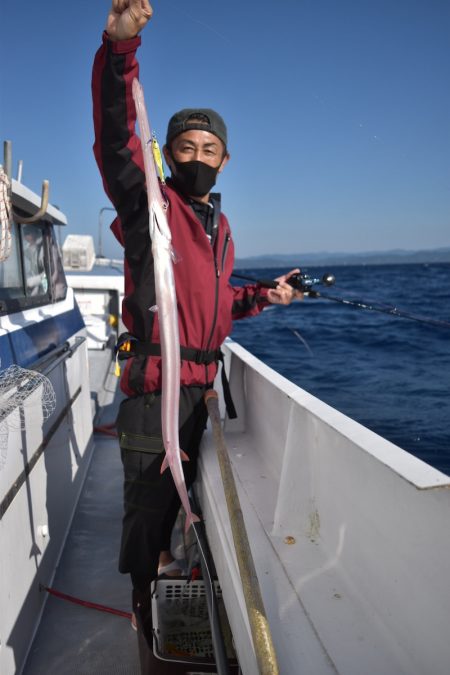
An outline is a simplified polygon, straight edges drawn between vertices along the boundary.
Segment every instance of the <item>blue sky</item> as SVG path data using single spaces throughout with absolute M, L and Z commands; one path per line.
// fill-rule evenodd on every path
M 223 207 L 232 224 L 238 257 L 274 253 L 432 248 L 450 245 L 450 3 L 446 0 L 282 0 L 278 1 L 154 0 L 154 17 L 143 33 L 143 44 L 139 52 L 141 75 L 152 125 L 162 141 L 169 116 L 181 107 L 215 107 L 226 120 L 229 130 L 231 161 L 217 183 L 223 195 Z M 51 200 L 67 214 L 72 233 L 91 233 L 97 238 L 99 210 L 108 205 L 91 151 L 93 140 L 90 89 L 91 65 L 111 3 L 106 0 L 25 2 L 2 6 L 0 26 L 1 43 L 7 58 L 1 69 L 0 139 L 12 139 L 14 162 L 24 159 L 24 182 L 39 193 L 42 178 L 51 179 Z M 119 255 L 105 224 L 113 214 L 104 214 L 104 253 Z

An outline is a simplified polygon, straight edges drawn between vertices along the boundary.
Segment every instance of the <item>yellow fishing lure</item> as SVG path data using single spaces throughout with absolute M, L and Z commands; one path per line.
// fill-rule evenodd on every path
M 152 148 L 154 160 L 158 171 L 159 177 L 162 183 L 165 183 L 165 177 L 164 173 L 162 157 L 160 149 L 158 142 L 154 133 L 152 133 Z

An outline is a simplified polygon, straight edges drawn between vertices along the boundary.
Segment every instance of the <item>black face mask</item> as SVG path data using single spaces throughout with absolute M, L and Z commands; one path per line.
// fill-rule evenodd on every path
M 195 160 L 186 162 L 179 162 L 171 158 L 176 168 L 176 174 L 171 176 L 175 184 L 186 196 L 199 197 L 207 195 L 215 184 L 218 172 L 220 167 L 213 167 L 200 161 Z

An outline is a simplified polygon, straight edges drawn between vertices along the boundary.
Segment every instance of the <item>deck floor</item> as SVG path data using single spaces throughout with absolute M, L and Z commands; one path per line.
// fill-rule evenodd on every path
M 84 600 L 108 606 L 129 612 L 131 601 L 130 583 L 128 577 L 119 573 L 117 568 L 122 512 L 122 471 L 117 440 L 113 437 L 97 433 L 91 463 L 63 553 L 52 586 L 57 590 Z M 87 675 L 140 674 L 140 669 L 136 633 L 125 618 L 73 604 L 50 595 L 24 670 L 24 675 L 53 674 L 63 675 L 73 673 Z M 118 395 L 114 395 L 115 382 L 109 375 L 104 381 L 104 391 L 96 392 L 101 407 L 97 416 L 97 424 L 106 424 L 114 421 L 118 404 Z M 91 379 L 98 382 L 97 375 L 100 371 L 103 354 L 95 355 L 91 367 Z

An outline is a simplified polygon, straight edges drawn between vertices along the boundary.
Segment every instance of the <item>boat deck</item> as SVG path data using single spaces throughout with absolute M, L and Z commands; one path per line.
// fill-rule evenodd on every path
M 111 436 L 96 432 L 93 454 L 89 470 L 52 586 L 56 590 L 83 600 L 130 612 L 131 599 L 129 579 L 117 571 L 117 564 L 122 512 L 122 471 L 117 440 Z M 49 595 L 43 616 L 24 670 L 25 675 L 32 675 L 57 673 L 61 675 L 72 673 L 91 675 L 122 674 L 140 674 L 136 634 L 132 629 L 128 619 L 112 614 L 98 611 Z M 104 379 L 105 360 L 111 363 L 110 353 L 98 351 L 90 353 L 91 382 L 102 382 L 104 386 L 93 393 L 93 401 L 98 409 L 96 425 L 104 425 L 114 421 L 120 394 L 115 394 L 116 384 L 111 367 Z

